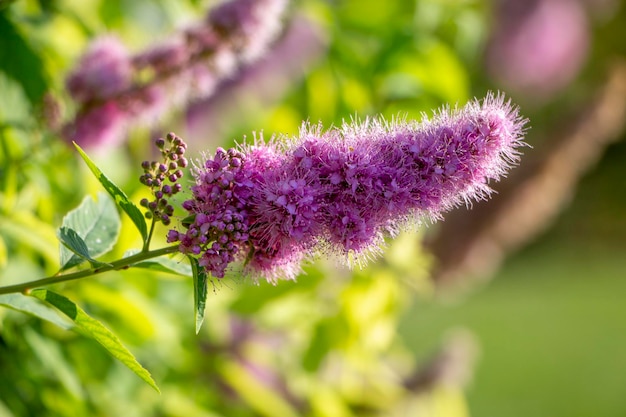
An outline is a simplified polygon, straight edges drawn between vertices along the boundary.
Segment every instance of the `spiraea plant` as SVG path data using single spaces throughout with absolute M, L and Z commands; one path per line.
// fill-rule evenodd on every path
M 114 204 L 103 194 L 96 202 L 90 197 L 66 216 L 58 234 L 62 245 L 60 271 L 49 277 L 0 288 L 0 303 L 59 324 L 59 319 L 53 310 L 43 309 L 32 298 L 43 300 L 71 319 L 74 326 L 103 345 L 113 355 L 156 389 L 156 385 L 150 375 L 110 331 L 67 298 L 46 288 L 50 285 L 132 267 L 153 268 L 191 276 L 194 284 L 194 306 L 197 332 L 204 318 L 208 283 L 213 279 L 221 279 L 231 270 L 276 284 L 279 278 L 295 280 L 303 262 L 321 254 L 331 254 L 348 263 L 361 262 L 383 250 L 384 239 L 415 223 L 440 219 L 452 207 L 489 196 L 489 182 L 497 180 L 518 161 L 526 123 L 516 107 L 500 95 L 489 94 L 481 101 L 475 100 L 460 108 L 438 110 L 431 120 L 410 121 L 400 118 L 388 122 L 380 117 L 353 121 L 329 130 L 305 123 L 297 137 L 276 136 L 265 143 L 261 137 L 230 150 L 218 149 L 196 161 L 192 169 L 193 184 L 183 182 L 183 171 L 188 165 L 185 142 L 173 132 L 155 141 L 161 160 L 143 161 L 139 182 L 149 189 L 152 197 L 142 199 L 138 207 L 95 164 L 77 144 L 77 149 L 90 169 L 121 210 L 128 215 L 142 237 L 143 246 L 114 261 L 97 259 L 111 250 L 119 235 L 119 218 Z M 171 227 L 165 239 L 173 245 L 151 249 L 155 227 L 159 223 Z M 176 207 L 170 197 L 190 191 L 189 198 Z M 191 272 L 181 266 L 181 254 L 188 259 Z M 178 261 L 172 262 L 168 255 L 178 256 Z

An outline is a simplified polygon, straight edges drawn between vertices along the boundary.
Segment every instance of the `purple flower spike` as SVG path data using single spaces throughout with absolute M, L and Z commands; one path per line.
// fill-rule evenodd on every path
M 526 120 L 520 117 L 517 109 L 501 95 L 490 94 L 481 102 L 473 101 L 461 109 L 442 109 L 430 120 L 425 119 L 421 122 L 397 120 L 388 122 L 378 118 L 344 124 L 341 128 L 323 132 L 320 126 L 304 125 L 299 137 L 278 146 L 276 141 L 224 151 L 220 149 L 195 172 L 196 184 L 192 189 L 194 196 L 182 205 L 196 218 L 185 233 L 170 232 L 168 241 L 181 241 L 181 252 L 200 254 L 201 264 L 216 277 L 223 277 L 227 266 L 233 261 L 244 260 L 247 273 L 275 282 L 279 278 L 296 278 L 301 262 L 316 251 L 329 249 L 348 260 L 374 252 L 382 245 L 384 236 L 393 235 L 408 223 L 425 217 L 435 221 L 454 206 L 489 196 L 489 181 L 499 179 L 518 159 Z
M 67 87 L 78 108 L 75 119 L 67 123 L 63 132 L 68 139 L 78 141 L 82 146 L 113 145 L 121 142 L 126 131 L 134 125 L 150 125 L 172 110 L 211 96 L 219 84 L 229 79 L 236 71 L 260 58 L 279 35 L 288 0 L 229 0 L 212 8 L 205 19 L 171 34 L 168 39 L 131 55 L 118 39 L 108 36 L 96 39 L 67 78 Z M 72 135 L 74 130 L 81 130 L 81 126 L 105 118 L 100 113 L 92 114 L 91 109 L 114 106 L 122 115 L 124 123 L 116 123 L 115 129 L 88 129 L 86 134 Z
M 82 104 L 93 100 L 106 99 L 128 88 L 131 84 L 132 72 L 132 67 L 129 54 L 123 44 L 115 37 L 107 36 L 96 40 L 89 48 L 80 61 L 77 67 L 69 76 L 67 80 L 67 88 L 74 99 Z
M 284 13 L 288 0 L 238 0 L 224 3 L 210 12 L 207 19 L 217 32 L 229 38 L 233 43 L 234 49 L 241 50 L 243 59 L 249 61 L 255 59 L 263 53 L 271 39 L 275 38 L 281 27 L 276 17 Z

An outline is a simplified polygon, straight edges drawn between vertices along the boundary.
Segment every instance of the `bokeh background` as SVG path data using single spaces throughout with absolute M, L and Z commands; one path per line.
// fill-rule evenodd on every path
M 620 0 L 394 0 L 301 0 L 290 2 L 279 37 L 259 60 L 244 66 L 221 83 L 209 98 L 180 105 L 152 124 L 127 128 L 122 143 L 93 150 L 94 159 L 136 202 L 145 194 L 138 182 L 141 161 L 151 155 L 151 139 L 173 130 L 188 141 L 191 155 L 240 142 L 254 133 L 296 135 L 302 120 L 319 121 L 327 127 L 347 119 L 380 113 L 418 118 L 443 105 L 461 105 L 492 90 L 504 91 L 531 121 L 521 165 L 498 185 L 493 199 L 451 212 L 441 224 L 425 225 L 390 242 L 382 258 L 354 271 L 322 258 L 310 264 L 296 282 L 257 285 L 235 274 L 216 283 L 209 297 L 204 329 L 195 336 L 191 281 L 165 274 L 130 270 L 55 287 L 113 330 L 153 374 L 163 393 L 155 393 L 90 339 L 0 306 L 0 416 L 450 416 L 622 416 L 626 414 L 626 198 L 624 129 L 626 118 L 626 5 Z M 113 33 L 133 52 L 165 41 L 177 29 L 202 18 L 215 3 L 196 0 L 17 0 L 0 2 L 0 286 L 53 274 L 58 269 L 56 233 L 64 214 L 99 189 L 57 127 L 73 117 L 76 107 L 66 91 L 65 79 L 94 38 Z M 141 244 L 126 218 L 121 240 L 112 257 Z

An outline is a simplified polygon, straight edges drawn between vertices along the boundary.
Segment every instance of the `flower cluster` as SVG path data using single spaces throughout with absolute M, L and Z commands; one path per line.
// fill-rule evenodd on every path
M 207 159 L 202 169 L 197 170 L 197 183 L 192 189 L 194 199 L 185 201 L 182 206 L 193 215 L 193 219 L 185 234 L 171 229 L 166 239 L 170 242 L 181 241 L 180 248 L 183 253 L 201 255 L 199 263 L 217 277 L 223 277 L 226 268 L 236 257 L 249 238 L 249 226 L 247 208 L 245 203 L 253 185 L 243 168 L 245 157 L 242 153 L 234 149 L 224 150 L 218 147 L 214 159 Z
M 168 198 L 176 194 L 182 190 L 182 185 L 178 182 L 184 174 L 180 168 L 184 168 L 188 165 L 188 161 L 183 157 L 187 147 L 184 141 L 173 133 L 168 133 L 165 139 L 160 138 L 155 141 L 156 146 L 160 151 L 162 157 L 162 161 L 143 161 L 142 166 L 144 173 L 140 178 L 140 182 L 150 188 L 154 197 L 152 201 L 145 198 L 141 200 L 140 205 L 148 209 L 145 213 L 145 217 L 149 219 L 154 219 L 161 222 L 165 225 L 169 225 L 174 211 L 173 206 L 168 203 Z
M 181 252 L 201 255 L 201 264 L 216 277 L 221 277 L 232 261 L 245 260 L 247 272 L 274 282 L 278 278 L 294 278 L 299 271 L 301 261 L 316 251 L 330 251 L 346 258 L 367 254 L 380 247 L 385 235 L 393 235 L 410 221 L 424 217 L 436 220 L 453 206 L 489 195 L 488 181 L 499 179 L 517 159 L 526 121 L 502 95 L 489 95 L 481 102 L 473 101 L 461 109 L 439 111 L 431 121 L 413 122 L 368 119 L 361 123 L 353 122 L 325 132 L 318 126 L 305 125 L 297 138 L 281 142 L 257 143 L 226 151 L 220 149 L 195 171 L 196 184 L 192 189 L 194 196 L 183 205 L 195 217 L 185 233 L 172 230 L 168 236 L 170 242 L 180 241 Z
M 78 105 L 76 117 L 62 129 L 65 137 L 87 147 L 117 144 L 130 124 L 151 122 L 173 108 L 197 99 L 209 97 L 221 81 L 231 76 L 240 65 L 248 63 L 260 57 L 279 32 L 281 20 L 288 0 L 231 0 L 212 9 L 203 21 L 170 36 L 167 41 L 135 54 L 130 54 L 116 37 L 108 36 L 95 40 L 67 79 L 68 92 Z

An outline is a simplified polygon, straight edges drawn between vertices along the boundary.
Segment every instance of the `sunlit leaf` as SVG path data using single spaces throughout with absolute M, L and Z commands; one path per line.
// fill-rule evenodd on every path
M 64 217 L 59 237 L 65 244 L 60 247 L 60 261 L 62 270 L 78 265 L 86 259 L 90 260 L 106 253 L 111 249 L 117 240 L 120 228 L 120 219 L 115 206 L 109 198 L 103 193 L 99 193 L 97 202 L 93 200 L 91 196 L 87 196 L 79 206 Z M 84 245 L 78 240 L 77 235 L 83 241 Z M 65 246 L 69 244 L 72 250 Z M 70 232 L 66 229 L 71 229 L 74 233 Z
M 225 381 L 246 401 L 248 405 L 260 415 L 271 417 L 277 416 L 286 417 L 295 417 L 302 414 L 296 410 L 282 397 L 280 393 L 273 390 L 265 383 L 257 379 L 241 365 L 230 361 L 223 361 L 220 367 L 220 369 Z
M 0 401 L 0 417 L 15 417 L 14 415 L 2 401 Z
M 0 268 L 4 268 L 6 266 L 8 258 L 8 253 L 6 245 L 3 238 L 0 235 Z
M 64 329 L 69 329 L 73 327 L 71 323 L 65 319 L 55 310 L 30 297 L 17 293 L 15 294 L 6 294 L 0 295 L 0 305 L 7 307 L 20 312 L 25 313 L 50 322 Z
M 11 78 L 6 74 L 0 71 L 0 90 L 4 94 L 0 94 L 0 115 L 3 124 L 17 123 L 22 124 L 27 123 L 31 114 L 28 98 L 22 88 L 18 81 Z M 2 133 L 6 135 L 8 131 Z
M 157 318 L 150 314 L 150 301 L 144 293 L 131 288 L 124 290 L 109 287 L 96 279 L 80 286 L 76 296 L 83 303 L 87 304 L 112 323 L 116 323 L 116 333 L 130 343 L 139 344 L 156 337 L 158 325 Z
M 158 392 L 160 391 L 155 382 L 148 371 L 140 365 L 134 356 L 126 349 L 118 338 L 101 323 L 88 315 L 77 305 L 67 298 L 59 294 L 43 289 L 32 290 L 30 295 L 45 301 L 58 309 L 72 320 L 76 325 L 76 330 L 85 335 L 94 339 L 100 344 L 114 357 L 125 365 Z
M 348 403 L 342 398 L 341 394 L 328 385 L 320 384 L 314 388 L 314 392 L 311 396 L 311 408 L 313 411 L 314 415 L 340 417 L 352 417 L 354 415 L 349 408 Z
M 208 291 L 208 275 L 204 269 L 199 264 L 197 259 L 189 256 L 191 267 L 193 273 L 194 295 L 194 300 L 195 322 L 196 333 L 198 333 L 203 323 L 206 304 L 206 300 Z
M 58 260 L 58 252 L 57 247 L 58 241 L 53 227 L 39 219 L 32 213 L 24 211 L 24 212 L 11 213 L 11 217 L 0 217 L 0 228 L 5 236 L 7 236 L 7 242 L 13 241 L 35 250 L 49 262 L 55 264 Z
M 103 173 L 80 147 L 79 145 L 74 144 L 79 153 L 89 168 L 106 190 L 113 198 L 118 206 L 128 215 L 139 231 L 144 242 L 146 242 L 148 235 L 147 227 L 144 216 L 137 206 L 132 203 L 124 192 Z
M 335 346 L 343 344 L 346 338 L 350 333 L 350 329 L 343 315 L 335 315 L 319 321 L 307 349 L 302 358 L 302 364 L 304 368 L 309 371 L 317 370 L 326 356 Z

